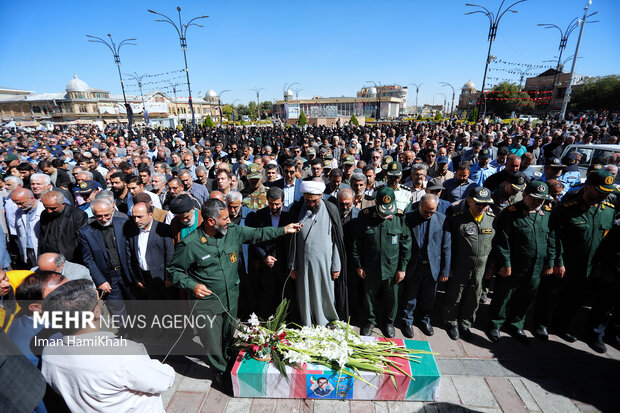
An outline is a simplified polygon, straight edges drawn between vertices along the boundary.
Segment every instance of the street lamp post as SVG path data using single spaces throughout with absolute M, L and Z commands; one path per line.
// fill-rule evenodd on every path
M 449 86 L 452 90 L 452 100 L 450 114 L 452 117 L 454 108 L 455 93 L 455 89 L 450 83 L 446 82 L 440 82 L 440 85 L 445 86 Z
M 257 103 L 258 119 L 258 123 L 260 126 L 260 119 L 261 121 L 260 112 L 260 91 L 264 89 L 265 88 L 259 88 L 255 87 L 249 90 L 253 90 L 256 94 L 257 98 Z
M 220 126 L 223 126 L 223 117 L 221 101 L 221 95 L 226 92 L 230 91 L 232 90 L 222 90 L 218 95 L 218 104 L 220 115 Z
M 289 97 L 289 90 L 291 93 L 291 97 L 293 92 L 289 89 L 293 86 L 299 84 L 299 82 L 294 82 L 292 83 L 285 83 L 283 87 L 283 97 L 285 104 L 283 110 L 284 108 L 284 117 L 287 123 L 288 123 L 288 114 L 287 110 L 288 110 L 286 103 L 287 104 Z
M 233 128 L 236 126 L 235 121 L 235 106 L 234 106 L 237 101 L 239 101 L 239 99 L 235 99 L 231 104 L 232 112 Z
M 546 108 L 545 113 L 545 119 L 549 114 L 549 112 L 555 100 L 555 89 L 557 82 L 558 75 L 561 70 L 561 62 L 563 51 L 565 50 L 567 43 L 569 37 L 579 24 L 578 18 L 574 18 L 567 27 L 564 31 L 558 26 L 554 24 L 539 24 L 537 25 L 547 29 L 552 28 L 557 29 L 560 33 L 561 37 L 559 47 L 559 53 L 554 76 L 551 89 L 552 91 L 552 95 Z
M 168 86 L 172 91 L 174 96 L 175 102 L 175 110 L 177 117 L 177 125 L 179 122 L 178 104 L 177 97 L 177 86 L 180 85 L 176 83 L 172 83 L 169 79 L 165 82 L 169 85 Z
M 415 86 L 416 92 L 416 113 L 419 113 L 418 100 L 419 90 L 423 83 L 418 84 L 414 83 L 411 83 L 409 84 Z
M 518 11 L 511 9 L 518 4 L 527 1 L 525 0 L 520 0 L 513 3 L 509 6 L 502 10 L 505 0 L 502 0 L 496 13 L 491 12 L 486 8 L 480 5 L 467 3 L 466 6 L 478 8 L 482 10 L 477 10 L 466 13 L 466 15 L 480 13 L 486 15 L 488 18 L 490 23 L 488 37 L 489 45 L 485 67 L 480 98 L 477 105 L 478 108 L 477 121 L 480 117 L 480 108 L 482 104 L 482 99 L 486 100 L 485 89 L 488 66 L 492 58 L 491 53 L 492 44 L 496 37 L 499 23 L 504 15 L 508 12 L 515 13 Z M 485 106 L 485 113 L 486 111 L 486 104 Z
M 148 120 L 148 116 L 146 113 L 144 98 L 142 86 L 142 80 L 146 75 L 147 74 L 139 75 L 135 72 L 131 74 L 125 74 L 133 79 L 136 82 L 140 92 L 142 105 L 143 107 L 143 116 L 145 123 L 149 123 Z
M 579 23 L 581 26 L 572 64 L 570 73 L 568 83 L 559 117 L 560 120 L 564 120 L 567 107 L 570 100 L 570 96 L 572 92 L 572 88 L 574 73 L 578 56 L 581 41 L 585 24 L 587 18 L 597 14 L 597 12 L 592 13 L 588 15 L 588 10 L 593 0 L 588 0 L 584 8 L 584 14 L 582 19 Z
M 101 43 L 105 45 L 112 51 L 114 59 L 115 64 L 117 67 L 119 77 L 125 106 L 128 120 L 128 127 L 131 131 L 131 121 L 132 116 L 131 107 L 128 103 L 126 97 L 123 80 L 120 67 L 121 63 L 119 55 L 120 48 L 124 45 L 136 45 L 130 42 L 137 40 L 134 38 L 126 39 L 122 41 L 117 45 L 114 42 L 110 34 L 106 34 L 109 38 L 109 42 L 101 38 L 95 36 L 89 35 L 85 36 L 89 38 L 88 42 Z
M 188 21 L 188 23 L 184 25 L 181 19 L 181 8 L 177 7 L 179 22 L 178 26 L 170 17 L 160 13 L 149 9 L 148 12 L 155 14 L 164 18 L 164 20 L 158 19 L 154 21 L 159 22 L 165 22 L 171 24 L 175 29 L 179 37 L 181 47 L 183 51 L 184 60 L 187 85 L 189 97 L 189 104 L 192 117 L 192 128 L 195 128 L 195 115 L 193 107 L 191 89 L 186 55 L 187 45 L 186 34 L 189 27 L 194 26 L 205 27 L 199 24 L 193 22 L 197 20 L 206 18 L 209 16 L 202 16 L 196 17 Z
M 376 112 L 376 122 L 378 123 L 380 119 L 380 94 L 379 92 L 380 82 L 378 86 L 377 83 L 373 81 L 366 81 L 366 83 L 372 83 L 374 86 L 376 90 L 376 97 L 377 101 Z

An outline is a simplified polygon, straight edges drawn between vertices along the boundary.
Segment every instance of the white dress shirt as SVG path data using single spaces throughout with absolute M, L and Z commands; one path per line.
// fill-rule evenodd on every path
M 137 255 L 138 261 L 140 268 L 144 271 L 149 271 L 149 267 L 146 258 L 146 254 L 148 246 L 148 242 L 150 231 L 152 228 L 152 222 L 147 229 L 141 229 L 138 238 L 137 250 L 138 248 Z

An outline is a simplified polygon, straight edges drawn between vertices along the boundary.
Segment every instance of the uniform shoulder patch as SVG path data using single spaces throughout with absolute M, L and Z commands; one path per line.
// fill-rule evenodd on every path
M 407 191 L 411 192 L 411 189 L 409 187 L 402 185 L 400 185 L 399 188 L 404 190 Z
M 546 211 L 551 211 L 552 209 L 550 205 L 545 205 L 544 208 Z
M 366 208 L 364 209 L 359 213 L 365 215 L 370 213 L 370 211 L 371 213 L 370 208 Z
M 495 215 L 493 211 L 489 210 L 486 211 L 487 215 L 488 215 L 492 217 L 495 217 Z
M 611 208 L 615 208 L 615 205 L 609 202 L 605 202 L 607 201 L 603 202 L 604 206 L 605 204 L 606 206 Z

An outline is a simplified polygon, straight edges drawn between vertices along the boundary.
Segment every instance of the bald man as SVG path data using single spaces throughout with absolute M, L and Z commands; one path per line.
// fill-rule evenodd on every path
M 16 204 L 18 208 L 15 215 L 15 224 L 20 255 L 25 265 L 24 269 L 36 266 L 38 249 L 40 220 L 41 214 L 45 209 L 42 203 L 36 199 L 32 191 L 24 188 L 17 188 L 11 194 L 11 200 Z
M 211 191 L 209 197 L 211 199 L 218 199 L 223 202 L 226 203 L 226 197 L 224 193 L 220 191 Z
M 58 253 L 42 253 L 38 259 L 38 269 L 42 271 L 53 271 L 61 274 L 69 280 L 83 279 L 92 280 L 90 273 L 87 267 L 79 264 L 67 261 L 63 255 Z M 36 272 L 36 268 L 31 270 Z

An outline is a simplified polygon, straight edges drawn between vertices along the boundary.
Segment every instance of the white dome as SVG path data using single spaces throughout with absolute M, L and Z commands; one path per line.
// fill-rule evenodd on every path
M 87 83 L 80 79 L 78 77 L 76 73 L 74 73 L 73 78 L 67 83 L 66 90 L 68 92 L 81 92 L 90 91 L 90 88 Z
M 367 95 L 370 97 L 375 97 L 377 95 L 377 91 L 376 87 L 372 86 L 374 87 L 370 87 L 367 91 Z
M 293 97 L 293 92 L 290 88 L 285 91 L 285 96 L 289 98 Z
M 471 80 L 464 84 L 463 89 L 471 89 L 475 90 L 475 86 L 473 82 Z
M 217 97 L 217 95 L 215 91 L 211 89 L 209 89 L 206 93 L 206 97 L 211 98 Z

